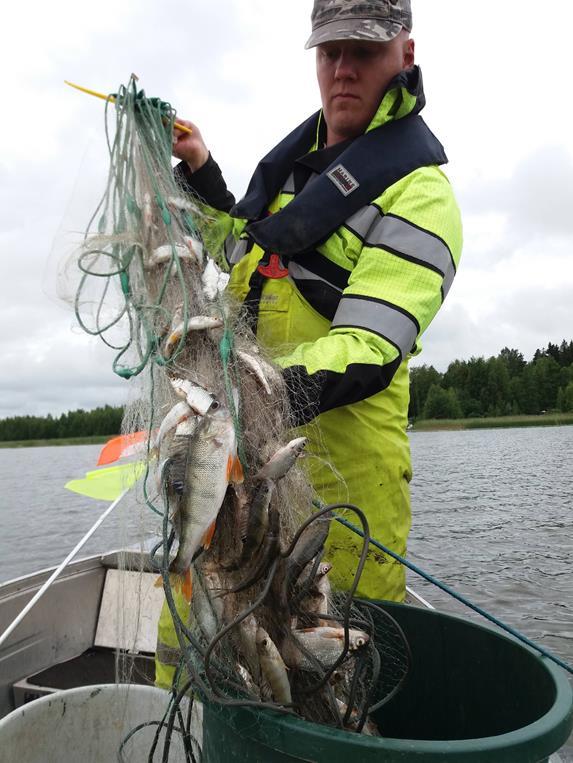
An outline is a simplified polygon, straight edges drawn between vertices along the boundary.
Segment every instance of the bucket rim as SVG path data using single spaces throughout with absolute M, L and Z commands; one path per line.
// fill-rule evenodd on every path
M 19 706 L 0 719 L 0 732 L 18 717 L 23 717 L 28 714 L 34 714 L 45 705 L 49 705 L 55 702 L 72 701 L 76 698 L 94 698 L 102 693 L 106 693 L 113 690 L 119 695 L 132 693 L 143 694 L 164 694 L 167 699 L 171 696 L 169 692 L 159 687 L 136 684 L 127 684 L 109 683 L 107 684 L 93 684 L 52 692 Z

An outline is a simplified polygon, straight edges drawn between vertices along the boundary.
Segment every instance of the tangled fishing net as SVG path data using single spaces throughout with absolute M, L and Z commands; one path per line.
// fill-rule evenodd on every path
M 198 757 L 182 708 L 190 693 L 208 702 L 298 714 L 307 720 L 357 732 L 379 734 L 372 716 L 401 686 L 408 671 L 408 648 L 399 626 L 375 604 L 353 601 L 368 549 L 368 524 L 361 510 L 346 504 L 315 509 L 313 492 L 298 458 L 305 444 L 303 437 L 289 441 L 289 412 L 282 374 L 260 347 L 226 287 L 228 281 L 218 220 L 201 201 L 179 188 L 170 164 L 175 113 L 167 103 L 146 97 L 132 78 L 106 107 L 106 132 L 111 160 L 107 188 L 78 249 L 62 268 L 63 279 L 76 278 L 75 309 L 81 328 L 104 341 L 114 352 L 113 371 L 132 382 L 136 390 L 124 418 L 124 433 L 147 461 L 142 500 L 155 517 L 161 541 L 151 552 L 151 562 L 160 573 L 178 639 L 178 663 L 169 704 L 150 753 L 150 761 L 165 727 L 163 760 L 167 760 L 172 733 L 183 736 L 188 761 Z M 330 525 L 338 509 L 348 510 L 361 525 L 365 538 L 350 591 L 333 595 L 328 582 L 329 565 L 321 560 Z M 190 599 L 189 617 L 179 615 L 175 599 L 182 594 Z

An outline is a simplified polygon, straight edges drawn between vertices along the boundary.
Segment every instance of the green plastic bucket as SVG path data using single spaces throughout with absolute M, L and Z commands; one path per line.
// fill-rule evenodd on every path
M 268 711 L 204 704 L 204 763 L 273 763 L 300 761 L 311 763 L 393 762 L 422 761 L 426 763 L 543 763 L 566 742 L 573 726 L 573 691 L 564 672 L 556 665 L 515 640 L 483 626 L 435 611 L 381 601 L 380 606 L 393 616 L 403 628 L 413 653 L 413 663 L 409 678 L 403 689 L 373 716 L 385 737 L 379 738 L 349 733 Z

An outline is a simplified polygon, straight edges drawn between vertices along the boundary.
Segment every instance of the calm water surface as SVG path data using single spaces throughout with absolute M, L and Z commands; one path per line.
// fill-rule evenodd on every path
M 66 490 L 63 486 L 70 480 L 84 477 L 87 472 L 95 469 L 101 445 L 7 449 L 0 449 L 0 576 L 0 582 L 60 563 L 105 510 L 109 506 L 108 502 L 91 500 Z M 122 502 L 82 550 L 78 558 L 103 551 L 114 549 L 126 542 L 138 542 L 141 510 L 133 511 L 133 504 Z
M 572 664 L 573 652 L 573 427 L 414 433 L 410 437 L 415 474 L 412 484 L 413 524 L 409 549 L 411 560 Z M 108 504 L 89 500 L 64 490 L 65 483 L 95 468 L 99 446 L 0 450 L 0 582 L 59 563 L 105 509 Z M 128 505 L 107 521 L 81 555 L 112 549 L 140 537 L 140 522 Z M 439 608 L 474 618 L 470 612 L 420 578 L 410 575 L 409 582 Z M 569 746 L 566 760 L 573 760 L 573 745 Z
M 422 568 L 573 665 L 573 427 L 560 427 L 450 432 L 413 433 L 410 438 L 415 475 L 411 485 L 413 513 L 413 524 L 409 547 L 409 558 Z M 439 608 L 484 622 L 481 618 L 416 575 L 409 574 L 409 583 Z M 568 763 L 573 760 L 573 736 L 561 755 Z

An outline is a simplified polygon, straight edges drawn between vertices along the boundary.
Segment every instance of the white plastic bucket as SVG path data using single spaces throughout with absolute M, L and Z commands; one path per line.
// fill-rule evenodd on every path
M 120 760 L 130 763 L 140 763 L 147 760 L 158 725 L 147 726 L 135 733 L 125 744 L 120 759 L 118 752 L 127 735 L 139 725 L 152 721 L 161 721 L 168 706 L 170 695 L 162 689 L 137 685 L 120 685 L 113 684 L 83 687 L 48 695 L 18 708 L 0 721 L 0 763 L 115 763 Z M 170 763 L 185 762 L 184 749 L 180 733 L 173 732 L 169 758 Z M 165 730 L 163 729 L 155 758 L 161 760 Z M 191 731 L 202 727 L 196 721 Z

